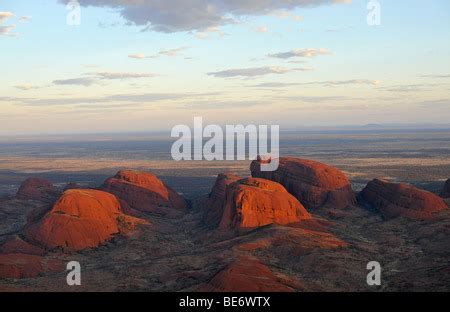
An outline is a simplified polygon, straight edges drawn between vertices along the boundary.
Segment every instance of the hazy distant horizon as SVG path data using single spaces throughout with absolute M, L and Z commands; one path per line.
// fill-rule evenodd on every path
M 290 127 L 286 127 L 280 126 L 280 135 L 291 133 L 313 132 L 322 133 L 342 133 L 351 132 L 382 131 L 431 131 L 438 130 L 443 131 L 450 130 L 450 123 L 448 124 L 377 124 L 355 125 L 318 126 Z M 56 140 L 69 137 L 78 138 L 86 138 L 93 137 L 94 140 L 96 136 L 105 139 L 109 139 L 124 137 L 137 136 L 137 139 L 144 137 L 148 139 L 164 139 L 171 140 L 170 134 L 171 128 L 158 131 L 133 131 L 111 132 L 77 132 L 55 133 L 34 133 L 0 134 L 0 143 L 9 140 L 25 140 L 29 138 L 33 140 L 52 139 Z M 193 126 L 187 122 L 186 125 Z M 224 129 L 225 125 L 220 125 Z

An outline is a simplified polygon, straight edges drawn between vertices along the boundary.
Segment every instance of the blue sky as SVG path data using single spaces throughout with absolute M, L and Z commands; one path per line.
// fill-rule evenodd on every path
M 62 0 L 16 1 L 0 2 L 0 63 L 3 74 L 0 78 L 0 134 L 60 133 L 167 130 L 179 123 L 190 124 L 194 116 L 202 116 L 207 123 L 231 124 L 242 123 L 280 124 L 282 129 L 309 126 L 361 125 L 370 123 L 403 124 L 446 123 L 450 120 L 450 4 L 447 0 L 420 1 L 379 0 L 381 11 L 381 26 L 369 26 L 366 21 L 368 1 L 297 0 L 293 1 L 276 1 L 170 0 L 161 5 L 160 1 L 100 0 L 81 0 L 81 25 L 69 27 L 66 22 L 67 10 Z

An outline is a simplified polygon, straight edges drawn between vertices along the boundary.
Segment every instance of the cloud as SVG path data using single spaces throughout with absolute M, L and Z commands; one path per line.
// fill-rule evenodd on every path
M 260 26 L 256 28 L 255 31 L 259 33 L 267 33 L 269 31 L 268 27 L 264 26 Z
M 294 71 L 310 71 L 314 69 L 310 68 L 295 68 L 275 67 L 271 67 L 268 66 L 264 67 L 245 68 L 239 69 L 232 69 L 215 72 L 210 72 L 206 75 L 223 78 L 238 77 L 251 77 L 262 76 L 270 74 L 285 74 Z
M 439 79 L 444 78 L 450 78 L 450 74 L 446 74 L 448 75 L 423 75 L 419 77 L 426 78 L 435 78 Z
M 181 48 L 169 49 L 159 51 L 159 55 L 167 56 L 172 57 L 178 56 L 181 51 L 188 49 L 188 47 L 179 47 Z
M 161 56 L 174 57 L 179 56 L 181 51 L 188 49 L 188 47 L 178 47 L 180 48 L 166 49 L 160 50 L 156 55 L 152 55 L 148 56 L 142 53 L 140 53 L 128 55 L 129 58 L 140 59 L 152 58 L 156 58 Z
M 148 78 L 157 76 L 155 74 L 147 73 L 143 73 L 123 72 L 98 72 L 96 73 L 91 73 L 91 75 L 103 80 L 122 80 L 127 79 L 144 78 Z
M 272 15 L 281 19 L 291 19 L 298 22 L 303 20 L 305 18 L 302 16 L 296 15 L 286 10 L 277 10 L 273 12 L 272 11 Z
M 12 24 L 14 25 L 5 26 L 1 26 L 0 24 L 0 35 L 11 36 L 15 36 L 15 34 L 11 32 L 16 28 L 16 25 Z
M 4 98 L 0 97 L 0 101 L 10 101 L 21 102 L 21 105 L 28 106 L 59 106 L 95 104 L 97 105 L 106 103 L 108 105 L 118 102 L 121 104 L 133 103 L 138 104 L 145 104 L 162 101 L 171 100 L 179 100 L 196 98 L 216 96 L 220 93 L 153 93 L 131 94 L 119 94 L 96 97 L 61 98 L 34 99 L 26 98 Z
M 0 12 L 0 24 L 4 23 L 6 21 L 12 17 L 14 17 L 14 14 L 11 12 Z
M 16 27 L 16 25 L 15 24 L 9 25 L 3 25 L 3 23 L 7 21 L 9 19 L 15 16 L 13 13 L 9 12 L 0 12 L 0 35 L 11 36 L 15 36 L 16 34 L 12 32 Z
M 121 72 L 96 72 L 92 73 L 85 73 L 86 77 L 81 77 L 65 79 L 54 80 L 52 84 L 59 85 L 70 85 L 83 86 L 87 87 L 97 83 L 102 80 L 120 80 L 131 79 L 148 78 L 156 76 L 155 74 L 147 73 L 122 72 Z
M 36 87 L 31 84 L 22 84 L 20 85 L 13 86 L 16 88 L 20 90 L 26 91 L 38 88 Z
M 203 31 L 209 28 L 232 23 L 239 17 L 268 15 L 275 11 L 284 10 L 291 10 L 302 7 L 314 7 L 322 5 L 327 5 L 339 3 L 349 3 L 349 0 L 285 0 L 281 1 L 267 0 L 192 0 L 188 1 L 184 0 L 149 0 L 145 1 L 141 0 L 78 0 L 82 6 L 108 7 L 117 10 L 129 23 L 140 26 L 144 26 L 149 29 L 162 32 L 195 31 Z M 66 0 L 59 0 L 60 3 L 66 4 Z
M 53 84 L 58 85 L 71 85 L 86 86 L 84 87 L 90 86 L 96 82 L 95 79 L 87 77 L 83 77 L 79 78 L 65 79 L 59 80 L 55 80 L 54 79 Z
M 378 80 L 360 79 L 354 79 L 350 80 L 346 80 L 328 81 L 317 81 L 301 83 L 292 83 L 272 82 L 264 83 L 253 85 L 250 87 L 265 88 L 281 88 L 293 86 L 310 85 L 318 85 L 330 87 L 333 86 L 342 85 L 363 84 L 367 85 L 376 86 L 380 83 Z
M 319 49 L 309 48 L 305 48 L 307 49 L 295 49 L 290 51 L 271 54 L 266 55 L 269 57 L 284 59 L 287 59 L 297 57 L 311 58 L 314 57 L 321 55 L 328 55 L 332 54 L 329 50 L 321 48 Z
M 225 32 L 221 31 L 219 27 L 209 27 L 202 31 L 198 31 L 195 33 L 195 37 L 198 39 L 207 39 L 211 36 L 210 35 L 215 33 L 218 34 L 219 37 L 221 37 L 225 36 Z
M 436 83 L 423 83 L 419 84 L 415 84 L 395 85 L 388 86 L 381 88 L 379 88 L 379 90 L 397 93 L 405 93 L 418 92 L 429 91 L 433 88 L 439 86 L 447 85 L 448 84 Z
M 19 21 L 26 22 L 32 19 L 32 17 L 30 16 L 21 16 L 19 19 Z
M 348 97 L 344 96 L 290 96 L 286 97 L 281 97 L 286 100 L 303 102 L 310 103 L 320 103 L 334 101 L 348 100 Z
M 140 59 L 144 59 L 146 58 L 145 54 L 137 53 L 139 54 L 134 54 L 128 55 L 129 58 Z

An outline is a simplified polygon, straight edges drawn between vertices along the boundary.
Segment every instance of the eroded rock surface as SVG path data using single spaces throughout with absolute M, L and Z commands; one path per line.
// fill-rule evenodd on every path
M 349 180 L 343 172 L 336 168 L 316 161 L 290 157 L 281 157 L 279 160 L 279 168 L 275 171 L 261 171 L 261 164 L 259 160 L 253 161 L 251 165 L 251 172 L 253 177 L 264 178 L 280 183 L 304 205 L 308 209 L 316 209 L 324 206 L 328 206 L 339 209 L 355 204 L 356 199 Z

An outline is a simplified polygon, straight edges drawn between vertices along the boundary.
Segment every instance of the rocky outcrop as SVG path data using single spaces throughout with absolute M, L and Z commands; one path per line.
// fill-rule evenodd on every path
M 41 256 L 44 255 L 45 251 L 43 249 L 26 242 L 19 237 L 17 236 L 11 236 L 0 248 L 0 253 L 5 254 L 22 254 L 37 255 Z
M 223 213 L 219 228 L 223 229 L 236 228 L 251 228 L 258 227 L 270 224 L 288 224 L 310 219 L 312 218 L 299 201 L 295 197 L 288 193 L 284 187 L 280 184 L 272 181 L 256 178 L 247 178 L 232 183 L 227 186 Z
M 45 201 L 47 200 L 56 198 L 59 194 L 58 190 L 54 187 L 52 183 L 44 179 L 39 178 L 35 177 L 32 177 L 25 180 L 21 185 L 16 195 L 16 199 Z
M 12 278 L 16 279 L 23 278 L 30 278 L 35 277 L 42 273 L 47 272 L 51 272 L 60 271 L 64 268 L 62 264 L 59 260 L 51 259 L 47 259 L 40 256 L 35 255 L 23 254 L 0 254 L 0 278 Z
M 77 189 L 79 190 L 69 190 L 64 193 L 49 212 L 44 215 L 38 222 L 30 225 L 26 228 L 25 233 L 26 239 L 46 249 L 50 249 L 59 248 L 78 251 L 83 249 L 96 247 L 111 239 L 115 235 L 121 233 L 123 229 L 128 229 L 136 224 L 143 223 L 143 220 L 137 219 L 123 214 L 118 201 L 114 195 L 102 191 Z
M 308 209 L 316 209 L 325 206 L 341 209 L 356 203 L 356 198 L 349 181 L 345 174 L 337 168 L 315 161 L 297 158 L 287 157 L 283 157 L 279 159 L 279 168 L 275 171 L 261 171 L 261 162 L 258 160 L 253 161 L 251 165 L 251 172 L 253 177 L 264 178 L 280 183 Z
M 448 179 L 445 183 L 445 184 L 441 193 L 440 196 L 444 198 L 450 198 L 450 179 Z
M 102 189 L 117 196 L 120 200 L 124 202 L 132 209 L 144 212 L 151 212 L 169 216 L 184 213 L 187 208 L 187 204 L 183 197 L 167 186 L 155 176 L 150 173 L 126 170 L 118 172 L 113 178 L 107 179 L 103 184 Z
M 302 285 L 293 279 L 279 275 L 275 275 L 266 265 L 255 259 L 244 257 L 243 257 L 233 262 L 217 273 L 202 290 L 212 292 L 292 292 L 301 289 Z
M 403 183 L 394 183 L 384 180 L 374 179 L 364 188 L 360 194 L 362 198 L 373 207 L 380 211 L 385 218 L 390 219 L 400 216 L 404 216 L 414 219 L 430 219 L 434 213 L 448 209 L 447 204 L 439 197 L 430 192 L 419 189 L 409 184 Z
M 212 227 L 217 227 L 221 221 L 224 211 L 224 205 L 226 197 L 226 189 L 228 185 L 241 179 L 242 178 L 238 176 L 233 174 L 219 174 L 214 185 L 210 194 L 209 195 L 208 200 L 206 204 L 206 209 L 203 221 L 207 226 Z

